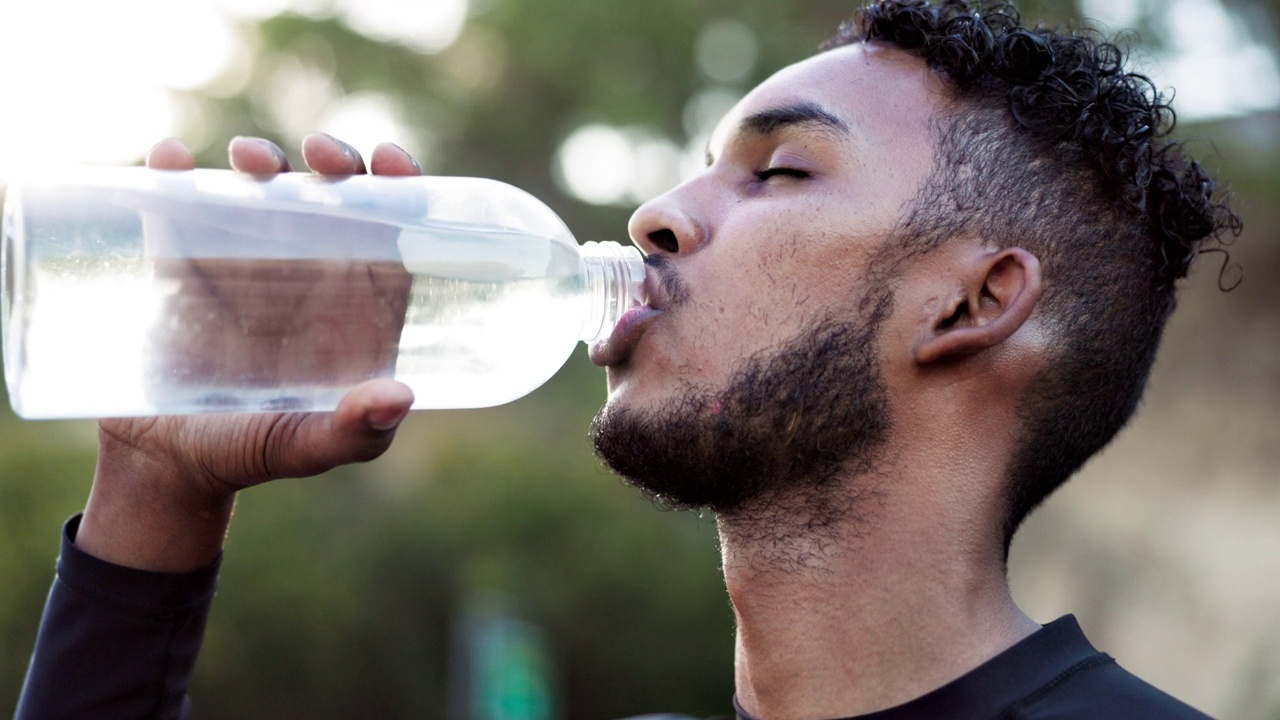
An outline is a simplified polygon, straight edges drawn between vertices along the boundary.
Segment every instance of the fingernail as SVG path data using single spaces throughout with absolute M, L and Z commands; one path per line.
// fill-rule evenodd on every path
M 378 410 L 372 410 L 367 417 L 367 424 L 373 429 L 380 432 L 390 431 L 398 426 L 408 414 L 408 408 L 389 408 Z
M 343 155 L 353 162 L 358 161 L 358 154 L 352 146 L 328 133 L 324 133 L 324 135 L 334 142 L 339 148 Z
M 247 142 L 266 150 L 275 157 L 278 163 L 282 167 L 288 167 L 288 160 L 287 156 L 281 148 L 274 143 L 263 138 L 237 135 L 232 138 L 228 145 L 229 150 L 237 144 Z
M 416 170 L 423 173 L 423 168 L 417 159 L 402 147 L 394 143 L 387 143 L 394 146 L 405 158 L 409 160 Z
M 275 156 L 283 167 L 288 161 L 288 158 L 282 149 L 274 143 L 261 138 L 255 138 L 256 142 L 261 146 L 267 149 Z

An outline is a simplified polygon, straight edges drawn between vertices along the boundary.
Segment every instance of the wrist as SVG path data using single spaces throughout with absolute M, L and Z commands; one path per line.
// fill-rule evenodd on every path
M 214 562 L 220 553 L 234 504 L 234 493 L 214 491 L 209 484 L 198 478 L 187 477 L 179 463 L 156 457 L 102 433 L 94 481 L 75 542 L 79 549 L 99 559 L 121 566 L 159 572 L 187 572 L 205 567 Z

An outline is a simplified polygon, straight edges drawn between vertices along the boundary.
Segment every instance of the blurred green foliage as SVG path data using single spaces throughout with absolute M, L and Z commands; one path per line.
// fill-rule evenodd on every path
M 723 707 L 730 691 L 731 625 L 717 574 L 712 522 L 653 511 L 604 472 L 586 450 L 582 427 L 591 404 L 555 407 L 536 396 L 501 409 L 413 417 L 390 458 L 373 465 L 341 470 L 323 478 L 278 484 L 243 499 L 228 548 L 220 598 L 194 693 L 207 717 L 440 717 L 444 704 L 451 625 L 469 598 L 481 593 L 505 596 L 521 616 L 539 625 L 551 637 L 560 673 L 560 703 L 571 717 L 605 717 L 639 713 L 666 701 L 707 714 Z M 592 381 L 571 369 L 555 382 L 561 386 Z
M 732 617 L 720 583 L 712 518 L 658 512 L 605 471 L 590 454 L 585 427 L 604 396 L 603 375 L 579 352 L 552 382 L 524 400 L 498 409 L 412 415 L 388 456 L 370 465 L 342 469 L 317 479 L 282 482 L 246 493 L 236 514 L 217 601 L 193 691 L 197 718 L 441 718 L 448 693 L 451 626 L 466 599 L 484 591 L 502 593 L 552 640 L 563 717 L 584 720 L 670 710 L 704 716 L 727 712 L 732 691 Z M 200 116 L 197 155 L 204 165 L 224 166 L 225 139 L 237 134 L 270 136 L 294 153 L 296 141 L 265 109 L 274 68 L 291 59 L 327 70 L 342 92 L 378 91 L 396 99 L 407 122 L 433 136 L 429 173 L 494 176 L 545 199 L 582 238 L 622 238 L 629 209 L 579 203 L 556 186 L 552 168 L 556 147 L 573 129 L 590 120 L 645 128 L 683 144 L 685 103 L 706 82 L 694 69 L 697 34 L 715 19 L 736 18 L 755 31 L 760 57 L 736 90 L 744 91 L 774 70 L 809 54 L 854 8 L 847 0 L 747 4 L 722 0 L 604 3 L 581 0 L 477 0 L 459 42 L 438 55 L 425 56 L 400 45 L 369 40 L 332 18 L 286 14 L 243 29 L 254 48 L 252 74 L 236 93 L 196 92 L 188 99 Z M 88 423 L 22 423 L 6 412 L 0 419 L 0 714 L 8 713 L 16 697 L 52 571 L 60 523 L 82 506 L 93 468 L 94 428 Z M 1065 0 L 1022 3 L 1028 16 L 1058 20 L 1072 14 Z M 1274 194 L 1275 173 L 1268 170 L 1249 181 Z

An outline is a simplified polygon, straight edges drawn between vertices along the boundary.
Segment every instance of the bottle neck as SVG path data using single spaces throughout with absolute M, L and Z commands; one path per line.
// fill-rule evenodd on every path
M 642 256 L 636 248 L 610 241 L 582 243 L 579 250 L 583 265 L 589 309 L 580 332 L 580 339 L 589 343 L 604 339 L 611 333 L 618 320 L 627 310 L 644 302 L 645 267 Z

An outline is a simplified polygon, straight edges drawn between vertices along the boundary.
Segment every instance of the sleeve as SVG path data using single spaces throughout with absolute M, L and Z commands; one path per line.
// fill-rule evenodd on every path
M 79 550 L 73 543 L 81 517 L 74 517 L 65 524 L 56 576 L 46 606 L 14 720 L 56 720 L 77 718 L 146 720 L 177 720 L 188 716 L 187 690 L 213 598 L 220 559 L 205 569 L 179 574 L 156 573 L 122 567 L 98 559 Z

